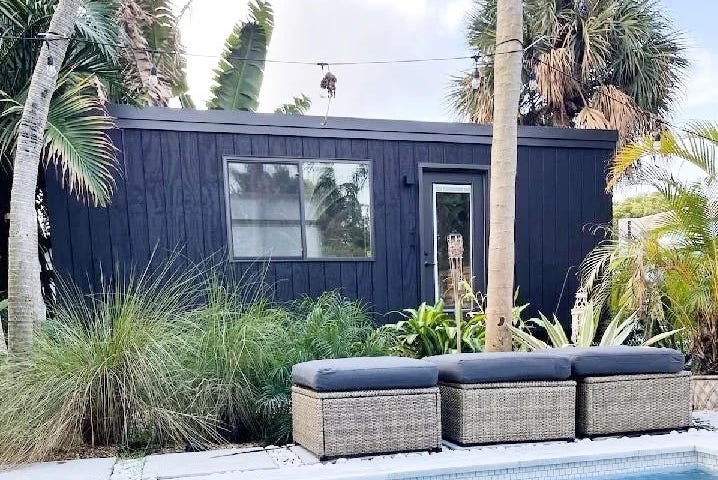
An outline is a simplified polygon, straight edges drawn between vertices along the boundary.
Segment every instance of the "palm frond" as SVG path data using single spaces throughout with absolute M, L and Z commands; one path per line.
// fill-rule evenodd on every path
M 60 94 L 55 96 L 51 101 L 44 141 L 44 157 L 46 162 L 56 164 L 71 191 L 100 205 L 106 204 L 111 196 L 114 183 L 113 176 L 117 171 L 115 148 L 107 134 L 114 126 L 112 119 L 104 113 L 104 109 L 97 99 L 93 77 L 85 77 L 78 82 L 70 75 L 63 75 L 58 80 Z M 0 155 L 6 156 L 15 148 L 18 126 L 25 98 L 25 91 L 19 97 L 0 96 L 1 111 L 0 116 Z
M 278 113 L 290 115 L 304 115 L 308 111 L 311 106 L 311 102 L 310 98 L 303 94 L 300 96 L 295 96 L 292 102 L 284 104 L 280 106 L 275 109 L 275 113 Z
M 522 73 L 523 89 L 518 113 L 520 125 L 552 125 L 587 128 L 614 128 L 619 130 L 620 143 L 626 143 L 633 135 L 649 133 L 650 125 L 639 120 L 648 112 L 659 118 L 666 114 L 680 89 L 687 63 L 683 38 L 664 15 L 656 1 L 630 0 L 581 1 L 585 11 L 576 8 L 576 2 L 564 1 L 524 0 L 524 43 L 527 47 Z M 491 55 L 495 49 L 497 0 L 476 0 L 470 13 L 466 37 L 469 47 L 479 55 Z M 473 92 L 466 88 L 467 79 L 460 77 L 450 82 L 448 104 L 462 118 L 483 121 L 491 121 L 486 109 L 486 91 Z M 493 66 L 486 65 L 486 76 L 491 78 Z M 608 95 L 619 98 L 619 102 L 605 100 Z M 598 96 L 605 99 L 599 103 Z

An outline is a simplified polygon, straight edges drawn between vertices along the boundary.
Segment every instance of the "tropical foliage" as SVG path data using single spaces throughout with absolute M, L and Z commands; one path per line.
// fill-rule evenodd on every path
M 275 109 L 274 113 L 278 113 L 290 115 L 302 115 L 306 113 L 311 106 L 311 100 L 305 95 L 301 93 L 301 96 L 295 96 L 291 102 L 280 106 Z
M 611 308 L 637 312 L 644 338 L 671 328 L 685 328 L 685 337 L 697 370 L 706 373 L 718 373 L 718 245 L 716 189 L 716 153 L 718 145 L 718 127 L 711 124 L 697 123 L 689 125 L 685 132 L 664 131 L 659 142 L 651 137 L 642 138 L 622 148 L 613 161 L 609 176 L 609 189 L 621 181 L 638 182 L 652 187 L 658 192 L 669 207 L 654 229 L 626 239 L 604 241 L 585 259 L 582 269 L 582 281 L 589 288 L 597 302 L 607 301 Z M 690 165 L 697 175 L 684 179 L 674 173 L 680 165 Z
M 211 109 L 233 109 L 254 111 L 257 107 L 259 95 L 262 84 L 267 50 L 270 42 L 274 25 L 274 18 L 273 11 L 269 2 L 262 0 L 254 0 L 249 6 L 249 21 L 237 23 L 225 43 L 225 47 L 219 64 L 215 71 L 215 83 L 211 90 L 212 96 L 207 105 Z
M 663 212 L 670 208 L 664 197 L 658 192 L 655 192 L 628 198 L 613 205 L 613 219 L 630 218 L 638 218 Z
M 530 319 L 523 327 L 511 327 L 514 340 L 525 350 L 537 350 L 549 348 L 575 347 L 587 347 L 595 345 L 604 346 L 612 346 L 621 345 L 631 342 L 635 342 L 635 334 L 639 324 L 636 313 L 626 316 L 621 311 L 607 324 L 600 338 L 596 338 L 599 330 L 600 316 L 600 310 L 594 310 L 593 305 L 589 302 L 583 313 L 575 338 L 569 339 L 561 323 L 555 316 L 550 320 L 542 314 L 537 318 Z M 679 329 L 662 333 L 644 341 L 640 345 L 649 346 L 660 342 L 678 333 Z M 545 334 L 548 339 L 548 343 L 531 333 L 536 327 Z
M 208 109 L 231 109 L 253 111 L 257 110 L 263 79 L 267 53 L 274 27 L 274 14 L 270 2 L 266 0 L 252 0 L 249 4 L 249 20 L 238 22 L 225 42 L 223 53 L 218 65 L 214 71 L 214 83 L 211 89 L 211 97 L 207 103 Z M 311 107 L 311 101 L 305 94 L 293 98 L 291 102 L 278 107 L 274 112 L 301 116 Z
M 89 197 L 97 203 L 106 203 L 109 199 L 115 167 L 114 150 L 106 133 L 112 126 L 112 122 L 105 114 L 101 97 L 112 91 L 121 98 L 130 94 L 123 84 L 119 66 L 119 51 L 110 45 L 117 45 L 120 33 L 115 20 L 116 6 L 113 2 L 88 2 L 86 14 L 79 21 L 76 30 L 77 41 L 71 42 L 65 62 L 58 69 L 58 87 L 51 104 L 45 136 L 45 161 L 57 164 L 70 189 L 77 191 L 80 196 Z M 1 39 L 0 44 L 0 124 L 0 155 L 4 162 L 12 163 L 20 117 L 39 50 L 40 43 L 18 39 Z M 0 30 L 15 37 L 35 37 L 46 30 L 56 2 L 27 2 L 20 0 L 12 0 L 0 6 Z
M 179 254 L 163 262 L 158 262 L 120 284 L 107 284 L 98 292 L 86 295 L 73 285 L 61 283 L 56 311 L 40 328 L 32 355 L 24 362 L 8 356 L 0 366 L 0 464 L 40 460 L 77 448 L 79 444 L 153 450 L 163 446 L 201 448 L 229 440 L 238 442 L 261 441 L 268 443 L 288 442 L 290 435 L 291 365 L 311 359 L 388 354 L 389 349 L 383 336 L 378 335 L 364 306 L 332 292 L 280 306 L 267 300 L 268 288 L 257 278 L 236 278 L 209 264 L 184 270 L 178 268 Z
M 522 87 L 518 117 L 521 124 L 617 129 L 623 140 L 651 129 L 650 119 L 644 112 L 660 117 L 664 116 L 675 98 L 687 64 L 681 36 L 661 11 L 655 0 L 524 0 L 524 61 L 522 75 Z M 472 73 L 455 78 L 449 97 L 454 109 L 463 117 L 479 123 L 491 123 L 493 119 L 493 86 L 496 27 L 496 0 L 476 0 L 468 22 L 467 42 L 482 59 L 479 89 L 471 88 Z
M 392 347 L 393 352 L 399 355 L 420 358 L 429 356 L 456 352 L 457 338 L 457 328 L 454 318 L 446 312 L 444 302 L 440 299 L 436 304 L 430 305 L 424 302 L 415 309 L 404 309 L 401 313 L 403 319 L 394 324 L 385 325 L 380 331 L 387 338 L 386 342 Z M 465 282 L 462 289 L 464 293 L 463 303 L 472 306 L 464 314 L 461 326 L 462 351 L 471 352 L 480 352 L 484 350 L 486 330 L 485 298 L 479 293 L 472 290 L 470 284 Z M 512 325 L 523 328 L 522 312 L 529 304 L 512 307 Z

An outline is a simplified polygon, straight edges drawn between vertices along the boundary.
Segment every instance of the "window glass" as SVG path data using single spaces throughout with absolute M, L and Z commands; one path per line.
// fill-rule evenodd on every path
M 463 238 L 464 252 L 462 266 L 462 274 L 464 279 L 470 281 L 472 277 L 471 264 L 471 189 L 471 185 L 448 185 L 434 184 L 434 191 L 435 253 L 435 276 L 437 300 L 442 299 L 448 308 L 454 308 L 454 288 L 448 255 L 448 235 L 459 233 Z M 469 308 L 468 304 L 463 308 Z
M 228 177 L 232 241 L 234 257 L 302 257 L 300 201 L 300 185 L 298 165 L 290 163 L 230 162 L 228 166 Z
M 369 164 L 354 162 L 304 162 L 302 166 L 307 257 L 371 257 L 371 229 L 370 186 Z

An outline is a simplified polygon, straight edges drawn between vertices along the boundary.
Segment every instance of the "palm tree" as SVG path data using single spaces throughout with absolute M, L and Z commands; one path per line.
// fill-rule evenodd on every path
M 37 293 L 41 289 L 37 271 L 37 215 L 34 208 L 43 196 L 37 188 L 38 167 L 55 164 L 67 187 L 79 197 L 97 204 L 106 204 L 112 195 L 113 175 L 117 169 L 113 147 L 107 134 L 114 124 L 104 111 L 104 101 L 140 104 L 163 102 L 165 86 L 184 77 L 183 65 L 178 66 L 168 80 L 161 79 L 155 88 L 133 78 L 147 79 L 147 66 L 134 54 L 159 43 L 164 36 L 171 36 L 174 18 L 155 14 L 165 2 L 146 0 L 116 0 L 73 2 L 72 7 L 58 1 L 30 2 L 22 0 L 6 0 L 0 6 L 0 29 L 7 37 L 0 41 L 0 161 L 12 167 L 14 176 L 11 206 L 11 246 L 15 249 L 8 255 L 14 259 L 9 274 L 9 308 L 11 349 L 25 350 L 30 344 L 33 323 L 44 319 L 44 305 Z M 42 50 L 43 43 L 29 40 L 52 28 L 49 24 L 55 12 L 62 12 L 60 5 L 73 11 L 72 28 L 60 37 L 75 36 L 71 41 L 51 40 Z M 31 125 L 22 120 L 25 107 L 41 103 L 26 100 L 38 94 L 32 81 L 38 77 L 45 82 L 41 97 L 48 102 L 46 115 L 41 109 Z M 47 45 L 52 49 L 53 66 L 59 71 L 56 77 L 47 74 Z M 17 316 L 19 304 L 33 306 Z M 147 40 L 136 32 L 153 33 L 152 40 Z M 55 44 L 67 47 L 55 52 Z M 28 139 L 32 141 L 30 151 L 25 143 Z M 23 279 L 23 285 L 16 284 L 18 277 Z M 151 7 L 155 15 L 145 13 Z M 32 159 L 21 154 L 32 153 Z M 18 293 L 29 296 L 22 299 Z M 78 5 L 83 7 L 80 15 Z
M 116 10 L 118 22 L 120 26 L 120 44 L 132 47 L 120 50 L 120 60 L 125 88 L 129 90 L 129 96 L 115 100 L 124 103 L 137 103 L 141 105 L 167 106 L 171 98 L 178 97 L 183 105 L 189 108 L 193 107 L 193 102 L 189 96 L 186 75 L 186 60 L 182 54 L 184 49 L 179 32 L 179 20 L 182 13 L 174 15 L 171 0 L 112 0 L 120 4 Z M 154 68 L 157 73 L 157 85 L 151 86 L 149 80 Z M 186 12 L 189 3 L 181 10 Z
M 718 126 L 704 123 L 690 124 L 687 133 L 664 131 L 659 142 L 650 137 L 641 138 L 621 149 L 614 160 L 609 175 L 609 188 L 613 188 L 619 181 L 629 181 L 651 186 L 660 194 L 668 207 L 653 230 L 637 232 L 630 238 L 605 240 L 584 261 L 582 268 L 582 281 L 599 301 L 608 301 L 613 308 L 637 312 L 643 323 L 645 339 L 658 331 L 685 326 L 690 349 L 700 372 L 718 374 L 718 228 L 718 165 L 716 161 L 718 150 Z M 683 161 L 702 172 L 698 180 L 681 180 L 675 173 L 675 165 Z
M 489 236 L 486 338 L 486 350 L 491 351 L 510 351 L 512 346 L 510 328 L 512 320 L 513 298 L 514 233 L 515 211 L 515 184 L 517 156 L 517 130 L 516 115 L 521 86 L 520 76 L 522 57 L 520 46 L 522 42 L 522 0 L 501 0 L 496 13 L 497 25 L 496 34 L 494 83 L 495 99 L 493 107 L 494 123 L 491 156 L 490 201 L 490 232 Z
M 80 9 L 83 5 L 83 0 L 59 0 L 49 25 L 49 31 L 61 39 L 46 42 L 41 48 L 39 59 L 35 65 L 17 131 L 17 141 L 13 172 L 10 209 L 10 230 L 8 252 L 8 322 L 11 353 L 26 354 L 31 350 L 34 325 L 45 317 L 45 306 L 42 295 L 39 260 L 37 254 L 37 215 L 35 207 L 35 193 L 37 186 L 37 175 L 44 143 L 42 134 L 45 130 L 52 97 L 58 82 L 46 66 L 52 66 L 55 59 L 58 63 L 62 63 L 69 45 L 69 38 L 74 32 Z
M 522 83 L 519 108 L 519 124 L 528 125 L 567 126 L 581 128 L 609 128 L 618 130 L 622 141 L 636 134 L 646 133 L 650 128 L 650 114 L 659 118 L 666 115 L 677 93 L 687 64 L 682 38 L 660 11 L 656 0 L 524 0 L 524 62 L 521 74 Z M 480 70 L 480 85 L 476 90 L 471 87 L 472 73 L 454 79 L 449 95 L 453 109 L 462 117 L 478 123 L 492 123 L 493 81 L 495 67 L 496 9 L 497 0 L 476 0 L 469 19 L 467 39 L 469 45 L 486 63 Z

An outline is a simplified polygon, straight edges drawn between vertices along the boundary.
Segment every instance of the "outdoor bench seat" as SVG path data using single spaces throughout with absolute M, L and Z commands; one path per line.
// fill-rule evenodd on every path
M 395 357 L 359 357 L 355 358 L 317 360 L 294 365 L 292 372 L 292 420 L 294 441 L 322 459 L 362 455 L 426 450 L 435 451 L 441 448 L 440 405 L 437 367 L 430 363 L 415 359 Z
M 579 436 L 595 436 L 625 433 L 689 428 L 691 419 L 690 373 L 683 370 L 686 364 L 682 352 L 667 348 L 612 346 L 608 347 L 569 348 L 555 349 L 554 354 L 570 359 L 572 376 L 577 382 L 577 432 Z
M 426 357 L 425 360 L 438 365 L 441 395 L 442 428 L 444 438 L 459 445 L 469 445 L 514 442 L 571 439 L 575 437 L 575 412 L 576 382 L 570 379 L 570 362 L 567 358 L 546 353 L 504 352 L 500 353 L 472 353 L 454 354 Z

